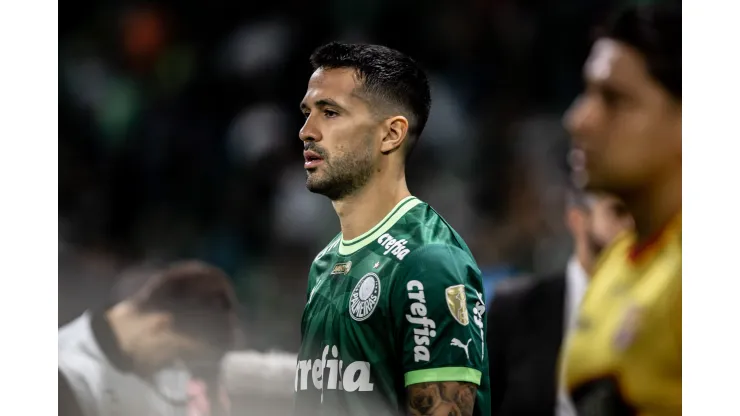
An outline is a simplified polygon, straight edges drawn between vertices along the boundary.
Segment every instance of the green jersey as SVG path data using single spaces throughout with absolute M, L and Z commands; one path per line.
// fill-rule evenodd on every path
M 302 319 L 302 342 L 298 357 L 295 382 L 295 414 L 304 416 L 327 415 L 378 416 L 405 414 L 407 386 L 418 383 L 452 381 L 469 382 L 478 386 L 474 415 L 490 415 L 488 363 L 485 341 L 486 324 L 481 274 L 468 248 L 460 236 L 427 204 L 414 197 L 408 197 L 400 202 L 380 223 L 366 233 L 350 241 L 344 241 L 340 234 L 315 258 L 309 273 L 308 296 Z

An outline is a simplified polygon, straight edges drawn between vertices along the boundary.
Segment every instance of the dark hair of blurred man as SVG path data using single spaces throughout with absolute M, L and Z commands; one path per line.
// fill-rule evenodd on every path
M 547 276 L 517 278 L 500 283 L 490 304 L 488 340 L 490 359 L 492 415 L 574 415 L 572 405 L 558 384 L 557 363 L 562 341 L 572 327 L 579 305 L 585 293 L 593 266 L 603 249 L 620 234 L 632 226 L 632 222 L 622 203 L 615 198 L 604 194 L 590 194 L 576 191 L 570 193 L 566 213 L 566 222 L 573 238 L 574 253 L 563 272 Z
M 488 415 L 487 355 L 484 348 L 483 288 L 479 270 L 465 242 L 430 206 L 411 195 L 406 183 L 405 164 L 426 123 L 431 103 L 427 76 L 413 59 L 396 50 L 376 45 L 332 43 L 318 48 L 310 58 L 314 71 L 300 107 L 307 120 L 298 134 L 303 143 L 308 190 L 329 197 L 340 219 L 341 231 L 317 256 L 309 271 L 308 300 L 304 313 L 296 379 L 296 415 L 341 414 L 366 415 L 385 414 L 435 414 Z
M 235 297 L 227 276 L 217 268 L 195 261 L 189 261 L 161 267 L 147 267 L 134 269 L 123 276 L 124 283 L 133 282 L 135 289 L 116 294 L 113 305 L 102 311 L 89 311 L 59 330 L 60 414 L 75 414 L 71 409 L 78 408 L 87 416 L 112 413 L 123 414 L 169 414 L 174 411 L 184 412 L 187 404 L 186 380 L 179 376 L 176 365 L 184 364 L 193 376 L 209 378 L 225 353 L 234 346 L 238 332 Z
M 587 414 L 681 414 L 681 314 L 682 98 L 682 54 L 681 5 L 677 4 L 630 7 L 617 15 L 594 45 L 584 70 L 586 90 L 576 101 L 564 121 L 579 154 L 575 164 L 585 188 L 611 192 L 623 199 L 635 222 L 635 232 L 616 241 L 599 263 L 589 292 L 582 305 L 580 318 L 569 344 L 564 362 L 568 385 L 578 409 Z

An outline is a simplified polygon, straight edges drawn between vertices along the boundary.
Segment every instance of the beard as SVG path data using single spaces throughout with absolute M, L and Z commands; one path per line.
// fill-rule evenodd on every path
M 335 157 L 331 157 L 319 149 L 309 146 L 309 150 L 313 150 L 323 157 L 323 163 L 313 171 L 307 171 L 306 187 L 309 191 L 326 196 L 333 201 L 337 201 L 355 193 L 368 183 L 373 173 L 374 165 L 370 146 L 368 145 L 354 152 L 348 152 Z

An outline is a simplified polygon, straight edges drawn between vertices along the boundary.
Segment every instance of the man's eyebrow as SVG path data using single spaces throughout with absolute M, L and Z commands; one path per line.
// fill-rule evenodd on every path
M 320 99 L 314 102 L 315 106 L 320 108 L 329 106 L 338 108 L 339 109 L 345 109 L 334 100 L 329 98 L 323 98 L 325 99 Z M 305 101 L 300 103 L 300 108 L 301 110 L 305 110 L 309 108 L 308 103 L 307 105 Z

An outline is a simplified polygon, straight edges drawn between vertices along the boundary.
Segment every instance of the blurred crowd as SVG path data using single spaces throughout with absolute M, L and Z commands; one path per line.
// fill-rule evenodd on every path
M 331 40 L 380 43 L 412 55 L 428 70 L 432 84 L 433 104 L 429 122 L 408 167 L 410 191 L 436 208 L 468 242 L 488 282 L 521 274 L 545 273 L 562 268 L 572 251 L 562 216 L 568 176 L 566 157 L 569 143 L 561 127 L 561 115 L 581 88 L 581 67 L 588 52 L 592 27 L 612 9 L 616 1 L 471 0 L 467 1 L 371 0 L 312 2 L 153 2 L 73 0 L 61 10 L 59 50 L 59 254 L 60 326 L 100 300 L 123 268 L 141 261 L 193 257 L 218 265 L 232 277 L 244 318 L 250 348 L 297 350 L 308 268 L 312 258 L 340 229 L 329 201 L 306 190 L 298 131 L 304 118 L 298 109 L 311 69 L 307 59 L 313 49 Z

